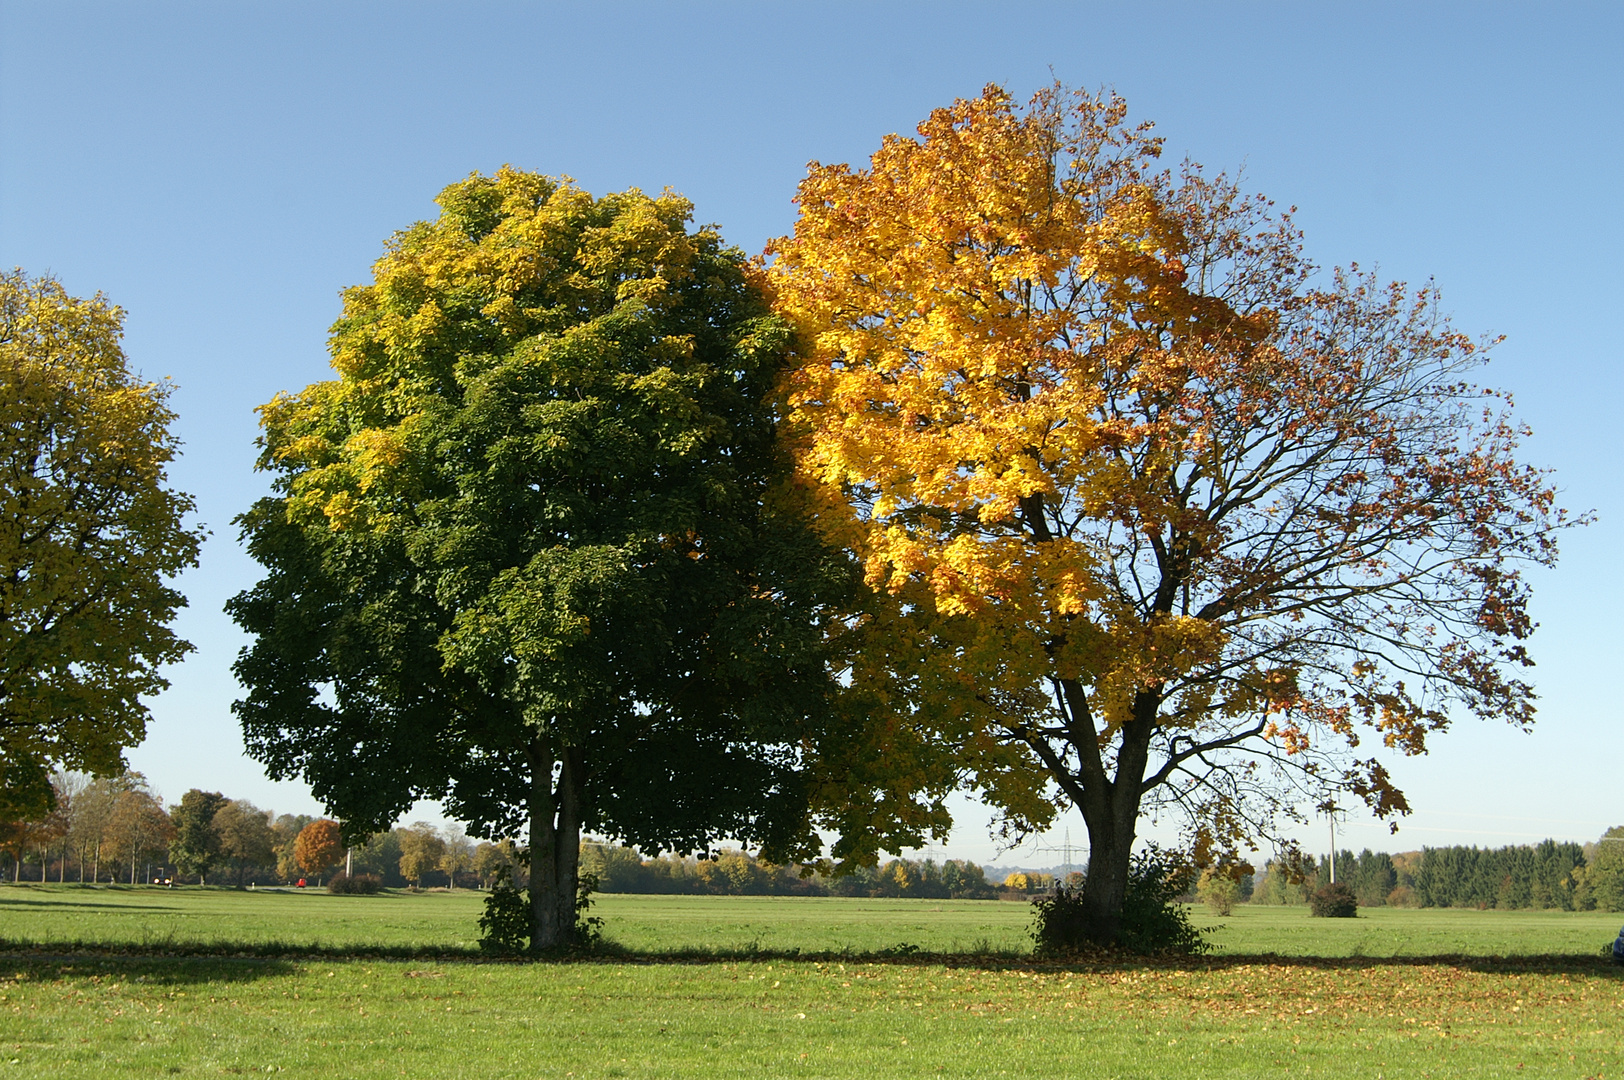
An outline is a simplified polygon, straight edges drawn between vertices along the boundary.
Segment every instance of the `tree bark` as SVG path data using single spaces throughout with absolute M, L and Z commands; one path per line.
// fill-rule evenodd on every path
M 1154 694 L 1141 692 L 1134 703 L 1135 718 L 1124 726 L 1114 777 L 1106 779 L 1102 770 L 1094 784 L 1085 784 L 1085 798 L 1078 801 L 1088 832 L 1090 845 L 1089 861 L 1081 899 L 1087 922 L 1086 936 L 1094 944 L 1110 946 L 1120 938 L 1124 903 L 1151 739 L 1155 730 L 1159 700 Z
M 528 754 L 532 770 L 529 816 L 531 940 L 530 953 L 537 955 L 555 952 L 574 944 L 576 931 L 575 906 L 579 879 L 580 817 L 580 749 L 564 747 L 556 760 L 539 738 L 532 741 Z M 555 764 L 559 772 L 555 790 L 553 778 Z

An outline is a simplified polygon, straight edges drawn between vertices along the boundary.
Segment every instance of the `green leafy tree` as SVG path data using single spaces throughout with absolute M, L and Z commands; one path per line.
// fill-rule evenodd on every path
M 407 883 L 400 873 L 401 839 L 405 829 L 386 829 L 366 838 L 364 843 L 354 848 L 352 860 L 352 870 L 356 875 L 367 874 L 376 875 L 387 887 L 398 887 Z
M 1359 905 L 1364 907 L 1385 906 L 1388 897 L 1397 885 L 1397 874 L 1391 857 L 1385 853 L 1374 853 L 1366 848 L 1358 857 L 1354 873 L 1349 877 Z
M 650 891 L 647 880 L 650 876 L 639 853 L 632 849 L 611 843 L 587 842 L 582 845 L 582 871 L 597 880 L 597 891 L 609 893 L 636 893 Z
M 271 823 L 271 813 L 259 809 L 246 800 L 228 800 L 214 815 L 213 824 L 219 839 L 219 854 L 236 868 L 237 886 L 242 886 L 244 876 L 250 868 L 274 868 L 275 860 L 276 835 Z
M 29 815 L 49 810 L 53 766 L 112 776 L 123 769 L 122 751 L 143 739 L 149 710 L 143 700 L 169 686 L 159 672 L 192 649 L 169 628 L 184 599 L 170 584 L 183 569 L 196 564 L 200 534 L 183 526 L 193 500 L 166 485 L 166 470 L 178 450 L 167 384 L 143 382 L 130 371 L 120 344 L 123 313 L 99 295 L 88 300 L 72 297 L 55 281 L 14 271 L 0 275 L 0 475 L 0 777 L 0 815 Z
M 220 792 L 207 792 L 194 788 L 184 794 L 179 804 L 169 810 L 176 831 L 169 850 L 177 872 L 184 875 L 197 875 L 204 884 L 208 874 L 219 862 L 222 856 L 221 836 L 215 824 L 215 815 L 229 802 Z
M 996 896 L 996 889 L 986 880 L 984 868 L 977 864 L 961 860 L 949 860 L 943 864 L 942 874 L 943 882 L 953 899 L 990 899 Z
M 1599 910 L 1616 912 L 1624 910 L 1624 826 L 1608 828 L 1595 847 L 1593 857 L 1585 868 L 1583 877 L 1588 890 L 1590 902 Z
M 695 850 L 724 835 L 784 853 L 816 844 L 803 766 L 814 722 L 835 688 L 825 651 L 851 571 L 802 525 L 775 443 L 774 393 L 787 342 L 742 256 L 708 227 L 689 231 L 690 203 L 670 192 L 654 199 L 634 190 L 597 199 L 563 181 L 506 169 L 452 185 L 439 195 L 440 217 L 397 234 L 366 285 L 349 289 L 330 343 L 338 377 L 264 406 L 262 467 L 275 474 L 275 493 L 240 519 L 246 541 L 268 576 L 227 608 L 254 639 L 235 667 L 248 695 L 236 705 L 250 752 L 276 777 L 298 776 L 357 833 L 385 827 L 419 798 L 437 798 L 478 837 L 527 837 L 533 950 L 569 945 L 576 933 L 580 837 L 584 827 L 649 850 Z

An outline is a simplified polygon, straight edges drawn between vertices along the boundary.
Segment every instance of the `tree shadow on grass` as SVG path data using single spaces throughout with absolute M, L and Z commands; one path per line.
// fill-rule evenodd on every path
M 124 941 L 25 941 L 0 938 L 0 960 L 25 960 L 36 957 L 101 959 L 114 958 L 257 960 L 297 961 L 302 960 L 478 959 L 482 954 L 475 948 L 408 946 L 324 946 L 318 943 L 175 940 L 171 935 Z
M 1450 968 L 1477 973 L 1575 975 L 1614 974 L 1624 979 L 1624 970 L 1600 950 L 1594 954 L 1539 954 L 1500 956 L 1453 954 L 1393 956 L 1326 957 L 1267 954 L 1188 956 L 1173 955 L 1149 956 L 1107 951 L 1084 957 L 1040 958 L 1012 950 L 985 949 L 968 952 L 929 952 L 910 946 L 868 951 L 847 950 L 812 952 L 794 949 L 691 949 L 639 952 L 610 946 L 549 961 L 559 962 L 695 965 L 758 962 L 858 963 L 903 966 L 940 966 L 975 969 L 1108 974 L 1135 971 L 1159 970 L 1204 973 L 1263 967 L 1356 971 L 1384 968 Z M 548 961 L 514 956 L 505 962 L 527 963 Z
M 147 957 L 112 954 L 40 954 L 0 956 L 0 981 L 37 981 L 109 979 L 158 986 L 181 986 L 220 983 L 243 983 L 296 973 L 297 965 L 287 960 L 259 958 L 181 957 Z
M 1078 961 L 1029 961 L 1027 967 L 1072 971 L 1114 971 L 1155 969 L 1197 972 L 1215 972 L 1272 967 L 1337 971 L 1363 971 L 1381 968 L 1449 968 L 1487 974 L 1524 973 L 1562 975 L 1591 975 L 1615 972 L 1624 976 L 1624 971 L 1599 951 L 1594 954 L 1536 954 L 1497 956 L 1457 954 L 1333 957 L 1300 956 L 1271 953 L 1191 957 L 1139 957 L 1095 958 Z
M 1037 972 L 1100 974 L 1154 970 L 1206 973 L 1263 967 L 1355 971 L 1383 968 L 1450 968 L 1484 974 L 1615 975 L 1624 979 L 1624 970 L 1600 950 L 1593 954 L 1540 954 L 1492 956 L 1458 954 L 1334 957 L 1300 956 L 1269 953 L 1213 956 L 1144 956 L 1115 952 L 1043 960 L 1011 949 L 984 948 L 971 951 L 931 952 L 906 944 L 875 950 L 828 950 L 774 949 L 755 946 L 633 951 L 608 941 L 594 948 L 544 957 L 494 956 L 469 947 L 397 946 L 350 946 L 336 947 L 278 942 L 31 942 L 0 941 L 0 979 L 19 966 L 77 964 L 160 965 L 153 970 L 241 971 L 246 979 L 293 971 L 299 962 L 432 960 L 447 963 L 552 964 L 683 966 L 766 962 L 871 964 L 912 967 L 932 966 Z M 186 975 L 202 982 L 225 975 Z
M 177 910 L 176 905 L 144 905 L 68 900 L 61 900 L 54 897 L 41 897 L 36 899 L 26 899 L 0 898 L 0 907 L 9 907 L 36 910 L 66 908 L 86 908 L 125 911 L 155 911 L 172 912 Z

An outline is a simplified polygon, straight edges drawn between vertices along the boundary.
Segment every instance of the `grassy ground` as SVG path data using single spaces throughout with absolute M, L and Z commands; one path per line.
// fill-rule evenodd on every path
M 215 959 L 0 957 L 0 1057 L 11 1076 L 214 1075 L 277 1071 L 344 1077 L 884 1077 L 988 1076 L 1179 1077 L 1619 1076 L 1624 1062 L 1617 1035 L 1624 980 L 1596 959 L 1530 964 L 1409 964 L 1375 961 L 1046 967 L 1038 965 L 772 962 L 516 964 Z
M 437 894 L 363 898 L 200 891 L 0 888 L 0 937 L 11 943 L 0 959 L 0 1062 L 12 1076 L 225 1075 L 284 1070 L 339 1077 L 934 1077 L 1074 1075 L 1080 1077 L 1465 1077 L 1521 1075 L 1624 1078 L 1617 1019 L 1624 1014 L 1624 973 L 1595 955 L 1619 917 L 1539 913 L 1367 911 L 1360 920 L 1311 920 L 1298 909 L 1241 908 L 1214 934 L 1229 954 L 1189 962 L 1052 965 L 999 956 L 825 960 L 686 958 L 528 964 L 440 958 L 184 957 L 69 949 L 67 941 L 237 940 L 460 945 L 469 939 L 478 896 Z M 598 909 L 622 944 L 709 947 L 863 949 L 1021 941 L 1022 904 L 606 896 Z M 1350 955 L 1377 950 L 1476 954 L 1445 961 Z M 1344 958 L 1233 956 L 1238 949 Z
M 1276 954 L 1301 957 L 1419 957 L 1458 954 L 1477 956 L 1593 955 L 1615 938 L 1624 915 L 1614 913 L 1542 911 L 1484 911 L 1453 909 L 1364 908 L 1355 919 L 1311 918 L 1306 906 L 1241 906 L 1230 917 L 1217 917 L 1198 907 L 1192 913 L 1195 924 L 1215 928 L 1209 936 L 1220 954 L 1239 955 Z
M 484 894 L 466 891 L 337 898 L 324 892 L 25 886 L 0 888 L 0 942 L 61 946 L 96 943 L 154 948 L 216 943 L 262 948 L 275 945 L 340 950 L 364 947 L 454 951 L 474 949 Z M 1007 902 L 818 898 L 602 895 L 593 907 L 613 942 L 638 954 L 703 951 L 742 954 L 905 952 L 1014 955 L 1030 951 L 1028 905 Z M 1362 909 L 1357 920 L 1311 919 L 1305 907 L 1241 906 L 1226 918 L 1195 908 L 1194 922 L 1208 927 L 1218 956 L 1367 957 L 1565 955 L 1593 954 L 1616 933 L 1623 917 L 1614 914 L 1513 911 Z

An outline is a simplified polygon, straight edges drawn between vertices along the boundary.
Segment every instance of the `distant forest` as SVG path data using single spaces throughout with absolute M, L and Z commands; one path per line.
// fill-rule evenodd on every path
M 1341 851 L 1336 856 L 1336 881 L 1349 885 L 1361 906 L 1442 907 L 1624 911 L 1624 825 L 1589 844 L 1557 841 L 1497 848 L 1452 846 L 1397 853 Z M 582 845 L 582 868 L 604 893 L 635 893 L 892 897 L 931 899 L 1026 899 L 1053 887 L 1054 876 L 1021 870 L 990 881 L 985 868 L 965 860 L 895 859 L 838 876 L 806 868 L 761 862 L 747 852 L 725 849 L 706 857 L 644 856 L 632 849 L 589 837 Z M 201 882 L 204 874 L 175 871 L 186 801 L 167 809 L 138 772 L 105 779 L 62 773 L 53 778 L 56 808 L 40 821 L 0 823 L 0 881 L 149 882 L 172 874 L 176 882 Z M 488 887 L 504 869 L 524 885 L 525 868 L 512 842 L 479 843 L 454 824 L 443 829 L 419 822 L 378 833 L 346 853 L 354 873 L 374 875 L 384 887 Z M 314 819 L 308 815 L 280 814 L 195 789 L 186 797 L 205 796 L 219 802 L 208 821 L 199 822 L 211 853 L 208 882 L 241 886 L 323 878 L 296 860 L 297 837 Z M 1274 860 L 1239 883 L 1239 900 L 1257 904 L 1306 904 L 1308 895 L 1331 880 L 1329 860 L 1306 855 L 1293 862 Z
M 1454 846 L 1391 854 L 1366 850 L 1337 853 L 1335 879 L 1351 887 L 1361 906 L 1445 907 L 1624 911 L 1624 827 L 1610 829 L 1597 843 L 1585 844 L 1547 840 L 1538 844 L 1490 848 Z M 1250 903 L 1305 904 L 1309 893 L 1330 881 L 1330 861 L 1308 856 L 1295 865 L 1272 860 L 1252 884 Z

